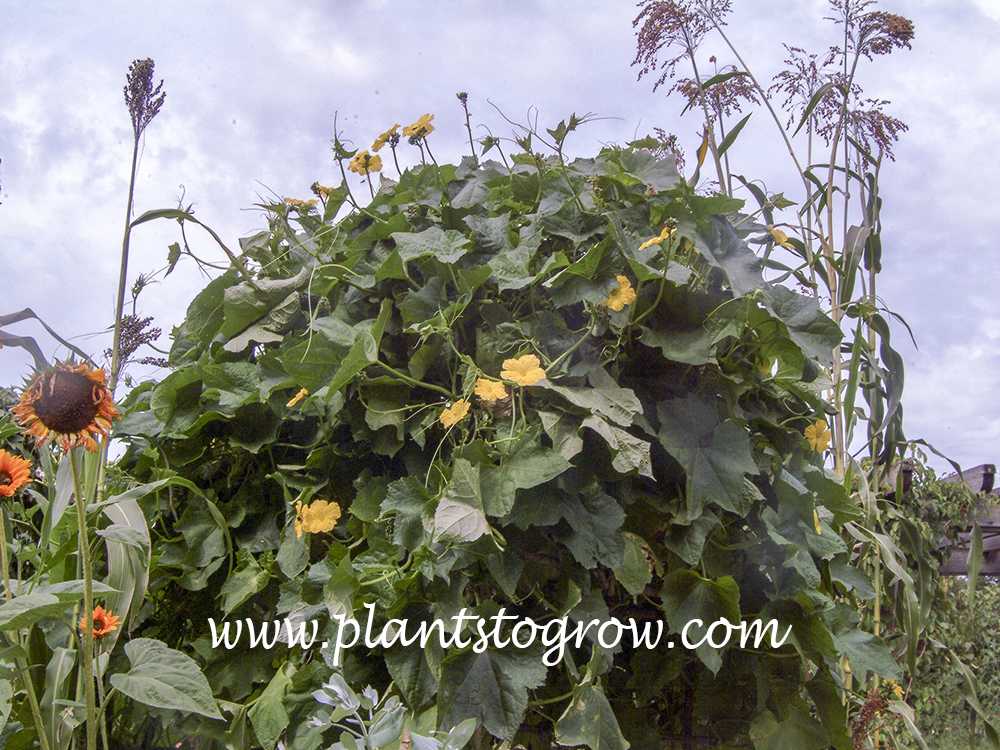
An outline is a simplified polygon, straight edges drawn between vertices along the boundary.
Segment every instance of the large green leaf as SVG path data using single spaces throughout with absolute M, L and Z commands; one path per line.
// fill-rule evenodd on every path
M 520 725 L 528 702 L 528 691 L 544 683 L 547 672 L 538 649 L 523 649 L 511 648 L 502 651 L 487 649 L 479 654 L 469 651 L 451 656 L 443 662 L 439 689 L 438 722 L 440 727 L 451 727 L 468 718 L 476 718 L 488 732 L 501 739 L 512 740 Z
M 725 620 L 733 626 L 740 625 L 739 590 L 735 581 L 730 575 L 714 580 L 704 578 L 690 570 L 679 569 L 668 574 L 661 590 L 662 604 L 670 629 L 677 634 L 686 635 L 688 642 L 693 644 L 704 640 L 709 630 L 715 623 Z M 714 673 L 718 672 L 722 664 L 721 652 L 706 640 L 695 649 L 699 659 Z M 712 634 L 715 643 L 723 642 L 723 635 L 729 631 L 723 626 L 718 626 Z
M 286 668 L 279 668 L 260 696 L 249 710 L 248 715 L 256 735 L 262 746 L 268 750 L 273 750 L 282 733 L 288 726 L 289 718 L 284 706 L 284 700 L 285 694 L 292 685 L 292 680 L 286 673 Z
M 436 226 L 432 226 L 425 230 L 417 233 L 405 232 L 393 233 L 392 238 L 396 245 L 396 251 L 404 263 L 412 259 L 428 256 L 434 257 L 443 263 L 454 263 L 469 251 L 471 243 L 461 233 L 455 230 L 443 230 Z
M 691 396 L 659 403 L 657 409 L 661 425 L 658 435 L 661 445 L 678 461 L 685 471 L 687 507 L 678 520 L 688 522 L 699 517 L 705 504 L 714 503 L 729 511 L 740 512 L 740 498 L 746 474 L 755 474 L 757 469 L 750 452 L 750 443 L 746 430 L 729 421 L 719 421 L 714 406 Z
M 0 605 L 0 630 L 16 631 L 25 628 L 46 617 L 57 617 L 72 606 L 51 594 L 26 594 L 14 598 Z
M 555 726 L 555 739 L 562 746 L 585 746 L 593 750 L 627 750 L 629 744 L 622 735 L 617 719 L 604 691 L 599 685 L 588 683 L 575 687 L 571 701 Z
M 464 459 L 457 459 L 454 464 L 452 477 L 437 505 L 434 518 L 434 540 L 457 542 L 471 542 L 490 532 L 484 509 L 479 477 L 479 465 L 474 465 Z
M 808 711 L 793 703 L 784 719 L 779 721 L 770 711 L 766 710 L 759 714 L 752 723 L 750 729 L 751 738 L 757 750 L 812 750 L 827 746 L 829 739 L 827 732 L 820 723 L 809 715 Z
M 125 645 L 125 652 L 129 659 L 131 667 L 128 672 L 113 674 L 110 679 L 112 685 L 121 693 L 145 705 L 197 714 L 219 720 L 223 718 L 212 696 L 212 692 L 207 681 L 195 662 L 189 657 L 154 639 L 136 638 Z
M 790 339 L 801 349 L 805 355 L 818 360 L 821 364 L 828 365 L 833 362 L 833 352 L 843 337 L 841 330 L 828 315 L 823 312 L 814 298 L 800 295 L 783 286 L 775 286 L 768 289 L 765 295 L 765 304 L 772 313 L 786 325 Z

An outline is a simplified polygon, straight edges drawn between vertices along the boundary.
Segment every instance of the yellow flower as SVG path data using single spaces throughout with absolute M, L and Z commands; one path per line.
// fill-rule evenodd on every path
M 296 513 L 295 528 L 297 537 L 301 538 L 303 533 L 327 532 L 333 529 L 341 516 L 341 507 L 336 503 L 330 503 L 324 500 L 317 500 L 304 507 L 301 501 L 296 503 Z
M 372 172 L 379 172 L 382 168 L 382 162 L 381 157 L 369 155 L 369 151 L 365 150 L 357 153 L 349 164 L 349 170 L 362 175 Z
M 771 375 L 775 361 L 770 359 L 765 360 L 761 360 L 758 364 L 758 369 L 761 374 L 765 376 Z
M 628 278 L 623 275 L 617 275 L 618 287 L 612 290 L 607 301 L 600 304 L 610 307 L 613 311 L 620 311 L 627 305 L 636 300 L 636 293 L 632 287 Z
M 40 373 L 22 394 L 19 404 L 10 409 L 27 434 L 33 436 L 38 444 L 56 438 L 65 452 L 80 445 L 92 452 L 98 452 L 98 444 L 94 436 L 109 436 L 112 420 L 120 416 L 105 384 L 106 374 L 104 370 L 91 369 L 86 364 L 67 362 Z
M 314 197 L 312 200 L 305 201 L 301 201 L 296 198 L 285 198 L 285 201 L 290 207 L 295 209 L 304 213 L 309 213 L 318 202 Z
M 308 390 L 304 388 L 301 388 L 292 399 L 287 402 L 286 407 L 290 408 L 296 405 L 306 398 L 309 394 Z
M 786 248 L 794 250 L 794 246 L 789 242 L 789 238 L 785 232 L 770 225 L 768 225 L 768 229 L 776 244 Z
M 427 135 L 435 129 L 429 122 L 434 119 L 434 115 L 430 114 L 426 114 L 419 118 L 417 122 L 405 127 L 402 132 L 403 137 L 422 137 Z
M 31 463 L 25 459 L 10 454 L 5 450 L 0 450 L 0 497 L 5 498 L 12 497 L 17 490 L 31 480 Z
M 891 690 L 897 699 L 902 699 L 904 692 L 903 688 L 893 680 L 885 680 L 884 682 Z
M 439 418 L 443 426 L 450 427 L 464 419 L 469 411 L 470 403 L 464 399 L 459 399 L 443 411 Z
M 828 449 L 831 438 L 831 433 L 825 420 L 820 419 L 813 424 L 805 428 L 804 433 L 812 449 L 818 452 L 823 452 Z
M 507 397 L 506 387 L 500 382 L 481 378 L 477 380 L 475 388 L 475 394 L 485 401 L 490 402 L 503 399 Z
M 814 507 L 813 517 L 814 515 L 814 525 L 817 535 L 821 535 L 822 531 L 821 526 L 819 521 L 818 512 Z
M 375 141 L 372 147 L 372 151 L 377 153 L 390 139 L 401 126 L 397 123 L 391 128 L 379 136 Z
M 311 186 L 311 190 L 316 194 L 321 196 L 325 199 L 329 199 L 330 195 L 334 188 L 327 187 L 322 185 L 315 181 Z
M 531 353 L 515 359 L 508 359 L 503 362 L 501 374 L 502 378 L 513 381 L 522 386 L 529 386 L 535 384 L 546 377 L 546 373 L 541 367 L 539 358 Z
M 665 226 L 660 235 L 651 239 L 639 246 L 639 252 L 655 244 L 659 244 L 668 239 L 675 230 L 669 226 Z

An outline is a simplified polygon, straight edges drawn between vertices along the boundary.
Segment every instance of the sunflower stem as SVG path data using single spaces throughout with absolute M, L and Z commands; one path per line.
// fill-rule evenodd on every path
M 77 456 L 77 449 L 72 448 L 68 451 L 71 464 L 77 513 L 80 555 L 84 585 L 84 632 L 82 636 L 83 642 L 83 669 L 87 721 L 86 730 L 86 750 L 96 750 L 96 741 L 97 729 L 94 676 L 93 668 L 94 646 L 92 571 L 89 550 L 89 537 L 86 516 L 86 500 L 83 493 Z
M 5 589 L 5 597 L 8 602 L 12 599 L 10 579 L 9 576 L 9 562 L 7 552 L 7 545 L 5 525 L 6 523 L 6 513 L 2 506 L 0 506 L 0 565 L 3 569 L 3 578 Z

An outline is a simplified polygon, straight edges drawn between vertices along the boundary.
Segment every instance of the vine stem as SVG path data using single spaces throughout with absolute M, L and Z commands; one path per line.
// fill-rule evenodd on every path
M 87 750 L 96 750 L 97 723 L 93 666 L 94 653 L 93 598 L 91 563 L 89 551 L 89 538 L 86 517 L 86 502 L 82 488 L 76 448 L 72 448 L 68 451 L 71 465 L 76 502 L 79 538 L 78 543 L 80 552 L 84 585 L 84 632 L 82 636 L 83 642 L 83 672 L 85 692 L 87 723 L 86 730 Z

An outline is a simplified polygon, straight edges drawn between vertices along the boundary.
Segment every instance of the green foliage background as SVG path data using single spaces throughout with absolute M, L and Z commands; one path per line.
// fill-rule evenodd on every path
M 766 282 L 749 241 L 769 242 L 767 229 L 740 213 L 741 200 L 697 195 L 645 141 L 566 163 L 560 146 L 576 118 L 549 132 L 561 150 L 549 158 L 526 150 L 509 170 L 499 164 L 423 165 L 385 183 L 369 205 L 337 220 L 348 186 L 325 190 L 320 212 L 289 202 L 269 205 L 270 229 L 240 242 L 254 279 L 227 270 L 197 296 L 173 338 L 170 376 L 132 391 L 116 433 L 132 445 L 117 467 L 137 483 L 182 477 L 200 492 L 171 484 L 141 500 L 156 539 L 147 605 L 137 633 L 193 649 L 234 723 L 229 731 L 200 718 L 197 730 L 235 748 L 250 726 L 266 748 L 284 731 L 288 748 L 319 748 L 322 737 L 304 721 L 316 708 L 309 695 L 330 672 L 331 650 L 211 649 L 206 618 L 317 618 L 332 641 L 335 616 L 374 604 L 378 619 L 446 620 L 463 609 L 487 618 L 501 609 L 543 623 L 552 618 L 665 620 L 674 635 L 690 620 L 776 620 L 792 634 L 781 649 L 604 649 L 590 640 L 547 671 L 538 650 L 351 649 L 342 673 L 351 685 L 394 686 L 414 712 L 433 707 L 442 728 L 474 716 L 492 736 L 541 748 L 553 743 L 622 748 L 698 735 L 726 746 L 850 748 L 848 708 L 841 699 L 841 657 L 849 655 L 856 674 L 900 675 L 882 641 L 860 630 L 855 598 L 874 594 L 841 537 L 861 508 L 804 439 L 802 429 L 825 416 L 819 374 L 842 335 L 812 298 Z M 490 406 L 472 394 L 478 378 L 498 379 L 502 361 L 528 353 L 539 355 L 548 378 Z M 346 516 L 331 535 L 295 535 L 295 504 L 316 498 L 338 502 Z M 639 296 L 619 313 L 604 306 L 622 274 Z M 444 408 L 462 397 L 472 403 L 470 415 L 449 430 L 439 422 Z M 668 241 L 641 247 L 667 224 L 677 228 Z M 310 391 L 303 403 L 286 405 L 302 387 Z

